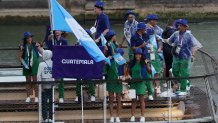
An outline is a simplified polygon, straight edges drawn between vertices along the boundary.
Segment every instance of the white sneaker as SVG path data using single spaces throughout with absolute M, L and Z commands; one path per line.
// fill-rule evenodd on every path
M 25 102 L 29 103 L 31 101 L 30 97 L 27 97 L 25 101 Z
M 167 83 L 165 83 L 167 82 L 163 83 L 163 87 L 166 88 L 167 87 Z
M 95 96 L 91 96 L 91 102 L 95 102 L 96 100 Z
M 151 95 L 149 95 L 148 98 L 150 100 L 154 100 L 153 96 Z
M 75 101 L 76 102 L 78 102 L 78 96 L 76 96 Z
M 158 87 L 156 87 L 156 93 L 158 94 L 162 93 L 161 92 L 160 86 Z
M 187 92 L 181 92 L 177 94 L 180 96 L 186 96 L 187 94 Z
M 186 90 L 189 91 L 190 91 L 190 86 L 186 86 Z
M 118 117 L 116 117 L 116 122 L 120 122 L 120 118 Z
M 52 120 L 50 119 L 46 119 L 45 122 L 52 122 Z
M 39 102 L 38 97 L 35 97 L 35 102 L 38 103 Z
M 140 122 L 145 122 L 145 117 L 141 116 L 140 118 Z
M 59 98 L 59 103 L 63 103 L 64 101 L 64 99 L 63 98 Z
M 130 122 L 135 122 L 135 116 L 133 116 L 130 118 Z
M 114 117 L 111 117 L 110 120 L 111 123 L 114 122 Z

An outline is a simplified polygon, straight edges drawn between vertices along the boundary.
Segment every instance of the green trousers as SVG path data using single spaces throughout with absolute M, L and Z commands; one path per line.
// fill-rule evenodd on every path
M 173 59 L 172 72 L 175 77 L 189 77 L 190 75 L 191 63 L 191 59 L 180 59 L 174 56 L 173 55 Z M 180 91 L 185 92 L 186 92 L 187 81 L 188 81 L 187 79 L 184 79 L 180 80 L 180 86 L 181 84 Z
M 132 49 L 130 49 L 132 48 L 128 46 L 128 51 L 129 61 L 133 60 L 134 58 L 134 53 Z
M 154 94 L 153 89 L 153 85 L 152 81 L 146 81 L 146 86 L 148 91 L 148 95 L 152 95 L 153 97 Z M 151 74 L 147 73 L 146 78 L 151 78 Z
M 59 94 L 59 98 L 64 98 L 64 84 L 63 79 L 57 79 L 59 80 L 56 80 L 60 82 L 58 86 Z
M 88 92 L 91 96 L 95 96 L 95 84 L 91 82 L 90 83 L 89 85 L 88 83 Z M 82 84 L 78 83 L 76 85 L 76 94 L 79 98 L 81 95 L 81 85 Z

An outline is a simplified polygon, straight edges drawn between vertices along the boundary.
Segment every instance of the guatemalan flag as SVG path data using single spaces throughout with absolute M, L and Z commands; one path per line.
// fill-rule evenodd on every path
M 107 59 L 99 48 L 94 41 L 87 33 L 79 24 L 62 6 L 55 0 L 50 0 L 50 10 L 52 22 L 52 29 L 54 30 L 58 30 L 70 32 L 74 33 L 77 39 L 78 39 L 81 44 L 91 56 L 96 62 L 102 61 L 105 60 L 110 66 L 110 61 L 108 58 Z

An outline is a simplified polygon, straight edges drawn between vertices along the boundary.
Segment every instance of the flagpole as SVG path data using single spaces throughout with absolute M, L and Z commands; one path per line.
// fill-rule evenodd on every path
M 51 36 L 52 42 L 53 46 L 54 45 L 54 41 L 53 30 L 53 25 L 52 12 L 51 13 L 52 9 L 51 6 L 52 8 L 50 0 L 48 0 L 49 11 L 50 21 L 50 27 L 51 31 L 50 29 L 50 34 L 52 37 Z M 54 103 L 55 105 L 54 98 L 54 89 L 55 87 L 56 86 L 52 85 L 52 101 L 51 99 L 52 103 L 52 123 L 55 123 L 55 106 Z
M 52 11 L 51 13 L 52 9 L 52 8 L 50 0 L 48 0 L 49 11 L 50 21 L 50 25 L 51 31 L 50 29 L 50 34 L 52 37 L 51 36 L 52 42 L 53 46 L 54 44 L 54 38 L 53 29 L 54 31 L 53 26 L 53 22 Z

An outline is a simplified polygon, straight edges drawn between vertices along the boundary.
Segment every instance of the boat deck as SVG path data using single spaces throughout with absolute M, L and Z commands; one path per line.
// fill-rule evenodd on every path
M 25 89 L 21 88 L 15 88 L 18 90 L 14 91 L 11 87 L 9 93 L 0 93 L 0 99 L 5 99 L 0 101 L 0 118 L 3 123 L 8 123 L 12 121 L 16 123 L 33 123 L 38 122 L 38 103 L 25 103 L 24 101 L 26 94 Z M 190 91 L 190 95 L 185 98 L 177 97 L 172 98 L 172 120 L 190 119 L 191 118 L 193 119 L 203 117 L 210 117 L 210 110 L 208 105 L 207 96 L 205 92 L 200 89 L 196 87 L 192 87 Z M 81 123 L 81 104 L 74 101 L 72 89 L 67 88 L 65 92 L 66 98 L 64 103 L 58 103 L 58 101 L 55 101 L 56 106 L 57 105 L 55 117 L 56 117 L 56 121 L 63 121 L 66 123 Z M 168 98 L 156 98 L 152 101 L 145 99 L 146 108 L 145 111 L 145 117 L 146 121 L 168 121 L 168 110 L 169 105 L 168 102 Z M 103 123 L 103 100 L 99 98 L 94 102 L 89 102 L 88 98 L 84 98 L 84 115 L 85 123 Z M 131 101 L 124 100 L 122 101 L 121 122 L 128 122 L 131 115 Z M 136 116 L 140 117 L 139 105 L 138 103 Z M 107 109 L 107 117 L 109 120 L 109 112 Z

